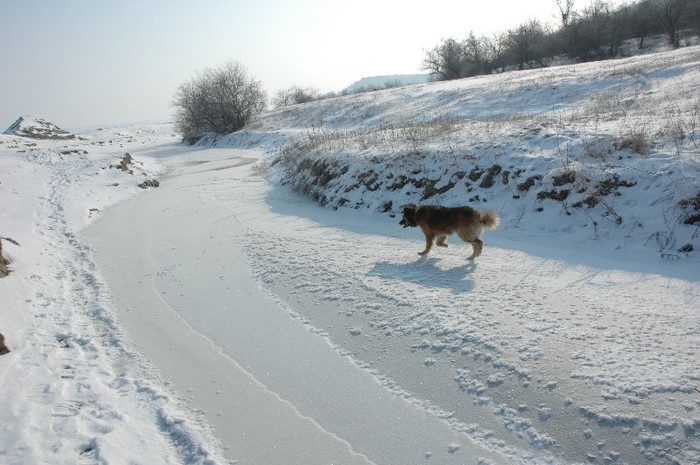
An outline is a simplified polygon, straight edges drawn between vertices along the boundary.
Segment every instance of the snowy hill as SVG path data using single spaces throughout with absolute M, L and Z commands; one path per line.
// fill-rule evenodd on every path
M 429 81 L 429 75 L 421 74 L 398 74 L 394 75 L 388 75 L 364 77 L 353 83 L 344 89 L 343 89 L 342 93 L 355 93 L 368 90 L 372 90 L 383 89 L 387 87 L 394 87 L 411 85 L 425 83 Z
M 36 139 L 66 140 L 75 138 L 75 135 L 68 132 L 51 123 L 39 118 L 35 118 L 27 116 L 21 116 L 3 133 L 7 135 L 13 135 Z
M 220 139 L 218 146 L 246 144 L 272 130 L 288 136 L 286 145 L 269 147 L 270 155 L 265 161 L 275 178 L 329 207 L 359 209 L 396 215 L 405 203 L 468 204 L 496 209 L 504 219 L 504 234 L 565 234 L 574 241 L 599 243 L 609 250 L 642 250 L 672 259 L 685 258 L 698 247 L 700 179 L 699 156 L 700 107 L 699 46 L 625 59 L 493 75 L 455 81 L 430 83 L 319 102 L 296 108 L 283 109 L 263 115 L 245 132 Z

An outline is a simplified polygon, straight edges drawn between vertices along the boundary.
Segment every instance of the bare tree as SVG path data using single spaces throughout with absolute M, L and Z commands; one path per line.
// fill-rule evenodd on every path
M 562 24 L 562 28 L 567 28 L 572 20 L 574 11 L 573 12 L 573 7 L 576 0 L 556 0 L 557 6 L 560 12 L 560 17 Z
M 174 97 L 173 105 L 176 109 L 175 121 L 178 129 L 186 140 L 193 143 L 207 133 L 227 134 L 241 129 L 257 114 L 266 109 L 267 97 L 260 82 L 252 78 L 244 67 L 236 62 L 230 61 L 218 69 L 207 69 L 199 75 L 179 86 Z
M 508 31 L 507 36 L 508 44 L 514 59 L 521 71 L 525 66 L 532 67 L 534 63 L 544 66 L 544 59 L 546 55 L 545 43 L 546 45 L 547 32 L 542 24 L 537 20 L 532 20 L 519 26 L 518 28 Z
M 610 4 L 601 0 L 595 0 L 580 13 L 575 16 L 575 20 L 569 23 L 569 27 L 565 30 L 567 45 L 567 51 L 570 56 L 579 58 L 584 61 L 601 58 L 609 54 L 611 50 L 615 50 L 619 40 L 616 35 Z M 617 43 L 611 43 L 612 39 Z M 606 46 L 610 46 L 609 50 Z
M 680 44 L 680 40 L 678 34 L 679 27 L 684 16 L 690 14 L 690 12 L 688 0 L 657 0 L 657 5 L 658 13 L 664 28 L 669 37 L 669 41 L 674 47 L 678 47 Z
M 438 80 L 450 80 L 465 77 L 465 54 L 463 44 L 452 38 L 447 39 L 443 39 L 441 44 L 427 52 L 420 70 L 427 71 Z
M 644 48 L 644 41 L 658 26 L 658 17 L 654 3 L 656 0 L 642 0 L 629 7 L 631 11 L 630 26 L 629 35 L 638 39 L 638 49 Z
M 463 44 L 465 60 L 470 66 L 466 73 L 469 76 L 480 74 L 490 74 L 493 69 L 493 61 L 492 52 L 493 48 L 488 37 L 482 36 L 477 38 L 472 31 Z
M 492 62 L 493 70 L 504 72 L 509 63 L 509 53 L 510 53 L 507 33 L 496 33 L 489 42 L 490 52 L 489 52 Z

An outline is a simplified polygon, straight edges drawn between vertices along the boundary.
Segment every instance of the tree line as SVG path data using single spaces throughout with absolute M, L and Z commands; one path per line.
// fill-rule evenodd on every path
M 452 38 L 443 39 L 440 44 L 427 51 L 421 67 L 423 71 L 428 71 L 435 80 L 450 80 L 514 69 L 521 69 L 547 66 L 555 57 L 563 56 L 580 61 L 589 61 L 618 56 L 624 40 L 637 39 L 639 49 L 644 48 L 649 35 L 666 33 L 669 43 L 676 47 L 680 46 L 681 38 L 680 31 L 700 29 L 700 2 L 696 0 L 644 0 L 615 7 L 611 3 L 601 0 L 595 0 L 580 11 L 574 9 L 574 0 L 555 0 L 559 14 L 559 24 L 555 27 L 549 26 L 534 18 L 514 28 L 491 36 L 478 36 L 471 32 L 463 41 Z

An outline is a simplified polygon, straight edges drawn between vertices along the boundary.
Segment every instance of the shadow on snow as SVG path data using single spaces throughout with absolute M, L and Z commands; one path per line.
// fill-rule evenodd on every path
M 387 280 L 403 281 L 425 287 L 450 289 L 455 294 L 459 294 L 472 291 L 475 286 L 473 281 L 467 277 L 476 269 L 476 264 L 472 261 L 468 262 L 463 265 L 445 269 L 438 266 L 441 260 L 431 257 L 422 257 L 413 262 L 394 263 L 385 261 L 377 262 L 367 274 L 369 276 L 375 276 Z

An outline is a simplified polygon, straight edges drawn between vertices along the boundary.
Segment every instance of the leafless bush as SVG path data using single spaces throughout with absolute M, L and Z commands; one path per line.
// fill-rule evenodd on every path
M 604 159 L 610 152 L 610 148 L 605 145 L 599 141 L 592 141 L 584 138 L 583 143 L 583 152 L 587 157 L 599 159 Z
M 634 129 L 623 136 L 620 140 L 615 143 L 615 147 L 619 150 L 628 149 L 638 154 L 643 155 L 648 154 L 649 143 L 647 133 L 641 129 Z
M 320 94 L 318 90 L 314 88 L 302 88 L 298 86 L 293 86 L 288 89 L 278 91 L 273 99 L 273 105 L 277 108 L 289 106 L 311 102 L 320 98 Z
M 465 58 L 465 48 L 463 43 L 453 38 L 443 39 L 441 44 L 426 52 L 426 55 L 421 66 L 422 70 L 427 71 L 437 80 L 450 80 L 462 78 L 469 75 L 468 69 L 468 64 Z
M 686 153 L 697 161 L 700 160 L 700 144 L 698 140 L 698 133 L 700 130 L 700 99 L 697 99 L 685 108 L 675 108 L 669 111 L 665 118 L 667 122 L 665 126 L 659 131 L 659 135 L 669 137 L 674 145 L 678 154 Z
M 260 159 L 251 165 L 251 172 L 255 175 L 259 176 L 263 178 L 267 178 L 269 176 L 270 172 L 271 163 L 265 159 Z
M 207 133 L 227 134 L 241 129 L 257 114 L 265 110 L 267 97 L 260 81 L 253 79 L 242 65 L 236 62 L 230 61 L 219 69 L 208 69 L 192 79 L 180 85 L 175 95 L 173 105 L 177 109 L 175 119 L 177 128 L 187 142 L 194 143 Z

